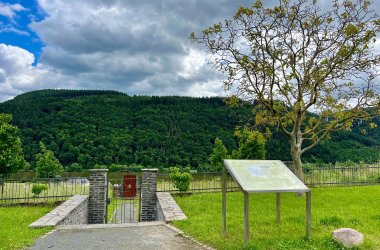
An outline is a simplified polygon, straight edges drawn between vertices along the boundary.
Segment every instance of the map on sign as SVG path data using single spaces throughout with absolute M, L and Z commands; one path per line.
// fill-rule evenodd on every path
M 235 180 L 237 181 L 244 191 L 251 192 L 306 192 L 310 190 L 280 161 L 272 160 L 224 160 L 224 164 Z

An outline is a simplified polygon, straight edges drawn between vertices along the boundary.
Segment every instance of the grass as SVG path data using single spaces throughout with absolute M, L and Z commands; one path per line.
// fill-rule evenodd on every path
M 312 240 L 305 239 L 305 197 L 300 197 L 292 193 L 285 193 L 281 195 L 281 225 L 277 226 L 275 222 L 275 194 L 250 194 L 250 241 L 248 246 L 244 246 L 243 211 L 243 194 L 239 192 L 227 193 L 227 237 L 221 237 L 221 193 L 209 193 L 186 196 L 174 196 L 177 202 L 187 216 L 189 220 L 172 222 L 173 224 L 191 236 L 218 249 L 329 249 L 333 250 L 345 249 L 331 239 L 331 233 L 335 228 L 346 227 L 354 228 L 365 235 L 364 245 L 358 249 L 380 249 L 380 186 L 369 186 L 365 187 L 346 187 L 318 188 L 312 189 Z
M 50 228 L 34 229 L 28 228 L 28 225 L 44 215 L 50 211 L 54 206 L 49 206 L 21 207 L 17 207 L 0 207 L 0 249 L 21 249 L 32 244 L 35 239 L 51 230 Z

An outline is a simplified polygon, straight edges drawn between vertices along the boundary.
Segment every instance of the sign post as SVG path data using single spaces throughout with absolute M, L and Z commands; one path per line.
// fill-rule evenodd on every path
M 276 223 L 280 225 L 281 217 L 281 198 L 280 193 L 285 192 L 306 193 L 306 235 L 309 240 L 311 237 L 311 192 L 281 161 L 267 160 L 224 160 L 224 163 L 222 177 L 222 234 L 226 235 L 226 171 L 229 171 L 232 177 L 237 183 L 244 194 L 244 232 L 245 244 L 248 244 L 249 240 L 249 193 L 276 193 Z

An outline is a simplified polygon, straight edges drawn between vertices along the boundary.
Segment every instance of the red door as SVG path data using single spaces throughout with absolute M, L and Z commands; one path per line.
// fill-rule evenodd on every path
M 136 195 L 136 175 L 124 175 L 123 178 L 123 197 L 135 197 Z

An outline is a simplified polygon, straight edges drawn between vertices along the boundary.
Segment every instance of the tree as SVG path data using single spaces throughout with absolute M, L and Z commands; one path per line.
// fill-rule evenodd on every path
M 189 37 L 194 41 L 204 45 L 209 53 L 211 65 L 227 76 L 224 82 L 225 89 L 234 91 L 229 103 L 234 106 L 239 98 L 256 104 L 256 112 L 255 121 L 257 125 L 272 126 L 281 130 L 287 137 L 290 143 L 290 152 L 295 165 L 295 171 L 298 177 L 303 180 L 301 156 L 331 134 L 334 130 L 351 129 L 354 119 L 368 119 L 375 114 L 374 110 L 379 110 L 379 84 L 374 81 L 377 76 L 380 57 L 374 52 L 374 44 L 380 29 L 380 21 L 370 8 L 370 1 L 364 0 L 346 1 L 332 1 L 330 7 L 322 9 L 317 1 L 297 0 L 278 0 L 279 5 L 272 8 L 264 8 L 261 1 L 256 1 L 251 8 L 240 7 L 233 18 L 206 28 L 198 38 L 194 33 Z
M 36 155 L 36 171 L 39 177 L 45 178 L 49 178 L 54 177 L 60 173 L 64 170 L 58 159 L 54 156 L 54 153 L 50 150 L 46 149 L 46 147 L 43 142 L 40 142 L 40 150 L 41 152 Z
M 238 149 L 232 152 L 232 157 L 235 159 L 265 159 L 266 151 L 266 140 L 263 134 L 258 131 L 252 131 L 245 127 L 244 126 L 243 130 L 237 130 L 234 135 L 237 136 L 239 140 L 238 143 Z
M 9 124 L 13 117 L 9 114 L 0 114 L 0 176 L 6 177 L 15 172 L 21 169 L 26 166 L 26 162 L 23 154 L 21 141 L 18 135 L 18 128 L 14 126 Z
M 215 146 L 209 158 L 210 163 L 211 163 L 213 168 L 217 171 L 221 171 L 222 169 L 223 164 L 223 160 L 228 158 L 228 152 L 222 141 L 217 137 L 215 140 Z

